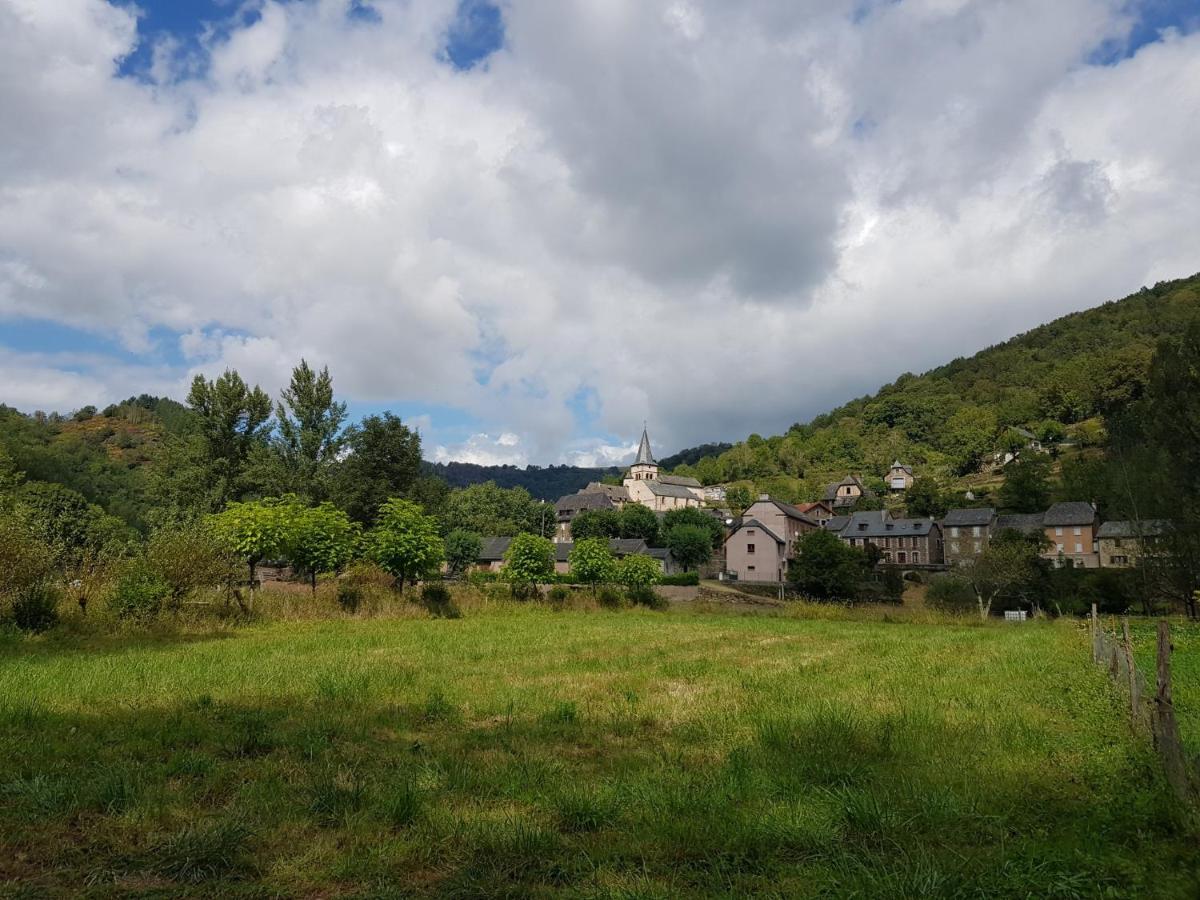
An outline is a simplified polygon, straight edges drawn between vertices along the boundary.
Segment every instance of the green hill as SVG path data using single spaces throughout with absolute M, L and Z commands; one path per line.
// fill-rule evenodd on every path
M 1125 298 L 1061 318 L 982 351 L 918 375 L 906 373 L 871 396 L 860 397 L 772 438 L 753 435 L 719 455 L 709 455 L 675 468 L 675 473 L 693 475 L 706 484 L 742 482 L 792 502 L 819 498 L 825 485 L 853 472 L 882 490 L 882 477 L 894 459 L 913 466 L 918 476 L 933 475 L 950 486 L 986 488 L 988 463 L 1004 441 L 1007 429 L 1020 427 L 1067 445 L 1069 452 L 1103 444 L 1105 438 L 1099 417 L 1141 395 L 1154 349 L 1163 337 L 1179 334 L 1185 322 L 1200 312 L 1200 274 L 1188 278 L 1154 285 Z

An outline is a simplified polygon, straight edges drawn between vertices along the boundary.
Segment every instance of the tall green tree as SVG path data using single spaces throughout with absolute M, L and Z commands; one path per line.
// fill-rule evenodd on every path
M 346 417 L 346 404 L 335 401 L 331 376 L 326 366 L 317 374 L 303 358 L 294 370 L 288 387 L 283 391 L 276 409 L 278 429 L 275 445 L 287 484 L 298 496 L 310 500 L 324 500 L 331 494 L 333 472 L 346 439 L 342 426 Z
M 797 539 L 795 556 L 789 568 L 789 579 L 799 591 L 811 597 L 833 600 L 854 600 L 866 573 L 869 561 L 862 552 L 847 544 L 831 532 L 821 529 L 806 534 Z
M 214 381 L 208 381 L 201 374 L 194 377 L 188 397 L 188 404 L 197 417 L 204 464 L 213 483 L 215 500 L 220 505 L 241 495 L 246 466 L 254 449 L 265 445 L 271 426 L 271 400 L 259 386 L 249 387 L 235 370 L 227 370 Z
M 479 561 L 482 549 L 482 541 L 479 535 L 462 529 L 456 529 L 448 534 L 445 539 L 445 548 L 449 574 L 453 577 L 460 577 L 467 573 Z
M 1043 511 L 1050 505 L 1052 492 L 1050 482 L 1050 462 L 1044 455 L 1034 452 L 1019 457 L 1008 464 L 1004 469 L 1005 480 L 999 491 L 999 501 L 1004 508 L 1019 513 L 1033 513 Z
M 423 509 L 411 501 L 395 498 L 385 501 L 379 512 L 376 526 L 366 537 L 370 554 L 379 565 L 395 577 L 402 592 L 406 581 L 432 576 L 438 572 L 445 555 L 445 546 L 434 517 L 426 515 Z
M 650 546 L 660 546 L 659 523 L 657 515 L 647 507 L 640 504 L 628 504 L 619 512 L 619 536 L 623 538 L 644 540 Z
M 522 532 L 545 534 L 553 529 L 555 519 L 553 506 L 536 501 L 524 488 L 503 489 L 491 481 L 451 491 L 446 498 L 440 516 L 445 533 L 460 528 L 487 536 L 512 536 Z
M 577 582 L 590 585 L 594 594 L 597 584 L 613 580 L 616 570 L 616 561 L 610 548 L 608 539 L 600 537 L 592 537 L 575 541 L 569 555 L 570 574 Z
M 573 541 L 577 541 L 600 538 L 606 539 L 619 537 L 621 533 L 621 514 L 615 509 L 589 509 L 579 512 L 571 521 L 571 534 Z
M 923 477 L 915 480 L 913 484 L 904 494 L 904 499 L 907 515 L 914 517 L 925 517 L 942 518 L 949 508 L 946 499 L 938 483 L 933 478 Z
M 378 415 L 366 416 L 359 425 L 347 429 L 345 437 L 346 454 L 337 469 L 334 487 L 335 499 L 354 521 L 370 525 L 382 504 L 390 497 L 404 497 L 415 500 L 411 493 L 421 474 L 421 442 L 419 434 L 404 424 L 401 419 L 389 412 Z
M 667 533 L 667 545 L 673 557 L 685 571 L 694 571 L 709 561 L 714 553 L 710 529 L 694 524 L 680 524 L 671 527 Z

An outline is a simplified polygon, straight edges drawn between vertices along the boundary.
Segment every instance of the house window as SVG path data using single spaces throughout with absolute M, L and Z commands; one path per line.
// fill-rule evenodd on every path
M 897 555 L 897 559 L 898 563 L 903 564 L 906 562 L 907 556 L 905 552 L 901 551 Z
M 1083 547 L 1082 543 L 1077 542 L 1075 545 L 1075 554 L 1079 554 L 1083 552 Z
M 951 552 L 954 554 L 958 554 L 960 551 L 960 544 L 956 541 L 951 541 L 950 546 Z
M 885 551 L 883 554 L 883 558 L 886 563 L 891 563 L 892 559 L 892 553 L 889 551 Z
M 748 543 L 746 546 L 746 552 L 749 554 L 755 554 L 755 543 Z
M 1111 557 L 1111 564 L 1121 566 L 1128 564 L 1128 557 L 1123 555 L 1117 555 Z
M 1122 539 L 1118 538 L 1114 540 L 1114 545 L 1116 548 L 1120 548 L 1123 546 L 1122 543 Z
M 981 553 L 981 542 L 976 540 L 973 544 L 973 553 L 977 554 Z
M 747 565 L 747 570 L 752 572 L 756 570 L 754 565 L 749 565 L 748 567 Z
M 749 527 L 746 531 L 747 535 L 752 535 L 756 534 L 754 529 L 749 529 Z
M 959 537 L 959 528 L 956 526 L 952 526 L 950 529 L 950 536 L 955 538 Z
M 973 526 L 972 533 L 973 537 L 981 537 L 981 526 Z
M 920 551 L 914 551 L 911 555 L 911 562 L 914 564 L 920 564 Z
M 1082 530 L 1081 526 L 1075 526 L 1072 533 L 1076 536 L 1082 536 Z
M 1063 528 L 1061 527 L 1056 527 L 1055 530 L 1055 537 L 1059 537 L 1063 535 Z
M 1060 552 L 1060 554 L 1064 552 L 1064 546 L 1061 542 L 1056 544 L 1056 549 L 1059 554 Z

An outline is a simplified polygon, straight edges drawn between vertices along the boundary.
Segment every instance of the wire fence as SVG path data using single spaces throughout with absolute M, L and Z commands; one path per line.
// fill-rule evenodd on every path
M 1152 687 L 1137 664 L 1128 616 L 1121 619 L 1119 631 L 1108 632 L 1093 603 L 1089 620 L 1093 662 L 1106 668 L 1114 681 L 1128 693 L 1131 722 L 1136 730 L 1149 730 L 1167 779 L 1179 800 L 1194 806 L 1200 806 L 1200 760 L 1189 755 L 1181 737 L 1172 691 L 1172 645 L 1170 623 L 1164 619 L 1158 621 L 1156 629 L 1154 682 Z

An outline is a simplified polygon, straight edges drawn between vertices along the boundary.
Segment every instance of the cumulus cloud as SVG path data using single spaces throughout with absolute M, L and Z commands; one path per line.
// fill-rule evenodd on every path
M 1171 33 L 1111 66 L 1090 63 L 1096 47 L 1121 44 L 1138 12 L 1126 0 L 835 2 L 684 0 L 512 0 L 502 5 L 505 45 L 481 64 L 459 72 L 443 52 L 460 8 L 456 0 L 373 0 L 374 16 L 352 15 L 350 0 L 250 3 L 188 50 L 160 39 L 144 78 L 121 77 L 117 66 L 139 41 L 135 7 L 96 0 L 0 0 L 0 321 L 41 318 L 117 339 L 135 360 L 172 334 L 179 365 L 6 353 L 0 361 L 4 401 L 33 409 L 115 399 L 154 384 L 178 395 L 190 374 L 231 366 L 276 391 L 299 356 L 331 367 L 339 392 L 356 402 L 454 408 L 477 424 L 466 441 L 440 439 L 437 414 L 422 428 L 434 458 L 523 463 L 624 461 L 646 418 L 658 450 L 784 428 L 882 382 L 987 345 L 1055 315 L 1198 269 L 1194 236 L 1200 229 L 1200 35 Z

